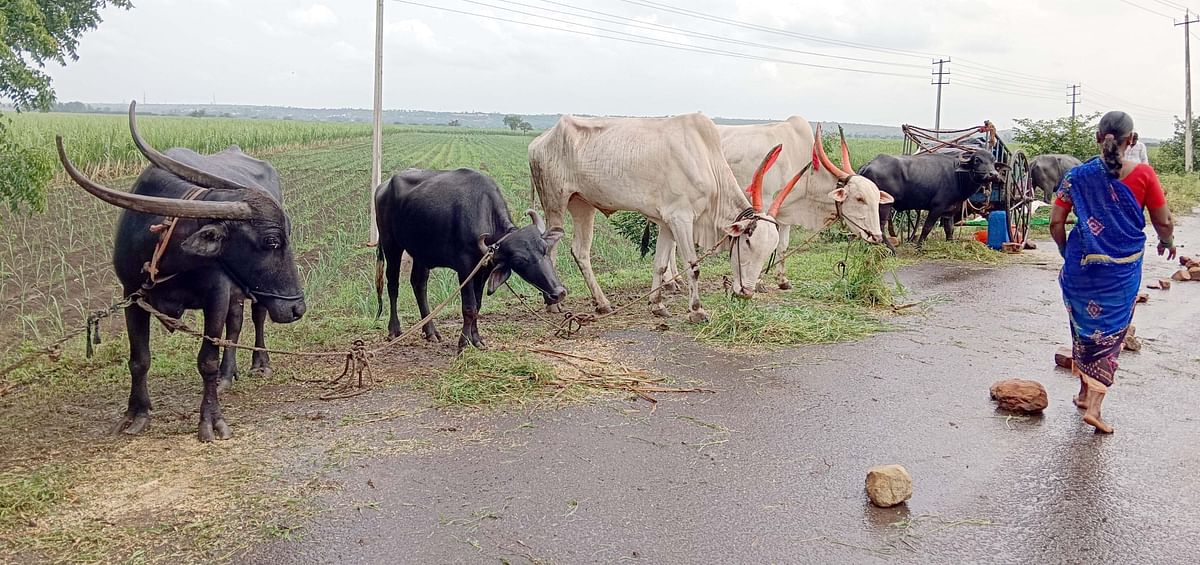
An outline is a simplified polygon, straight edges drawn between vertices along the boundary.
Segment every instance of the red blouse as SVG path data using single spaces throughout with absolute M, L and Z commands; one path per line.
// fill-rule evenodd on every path
M 1159 180 L 1154 170 L 1147 164 L 1142 163 L 1137 165 L 1121 182 L 1129 187 L 1137 202 L 1144 208 L 1156 209 L 1167 205 L 1165 197 Z M 1065 200 L 1060 196 L 1055 199 L 1054 204 L 1068 210 L 1072 210 L 1072 204 L 1069 200 Z

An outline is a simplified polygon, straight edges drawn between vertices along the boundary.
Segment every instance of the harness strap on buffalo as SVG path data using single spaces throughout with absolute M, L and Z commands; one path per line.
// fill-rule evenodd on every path
M 159 264 L 169 244 L 179 218 L 175 217 L 167 217 L 162 223 L 151 226 L 151 231 L 160 234 L 159 240 L 154 249 L 151 259 L 142 269 L 148 274 L 147 289 L 176 276 L 173 274 L 162 279 L 158 278 Z M 208 189 L 200 187 L 193 187 L 184 195 L 183 200 L 194 200 L 208 192 Z

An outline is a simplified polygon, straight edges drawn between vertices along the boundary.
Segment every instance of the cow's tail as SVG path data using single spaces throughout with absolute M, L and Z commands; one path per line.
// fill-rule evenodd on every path
M 376 321 L 382 316 L 383 304 L 382 300 L 385 269 L 386 265 L 382 245 L 377 247 L 377 257 L 375 279 L 375 283 L 377 299 L 377 308 Z
M 650 234 L 651 223 L 649 219 L 645 219 L 645 224 L 640 243 L 640 250 L 641 258 L 644 259 L 648 253 L 650 245 L 650 240 L 651 232 Z

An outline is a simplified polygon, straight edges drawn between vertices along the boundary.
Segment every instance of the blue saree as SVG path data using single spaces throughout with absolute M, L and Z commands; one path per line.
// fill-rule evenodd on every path
M 1101 161 L 1097 158 L 1069 170 L 1059 185 L 1058 196 L 1072 204 L 1078 220 L 1068 237 L 1064 265 L 1058 278 L 1069 314 L 1073 341 L 1073 356 L 1076 370 L 1109 386 L 1113 384 L 1119 354 L 1132 318 L 1137 293 L 1140 286 L 1145 242 L 1145 220 L 1142 208 L 1126 185 L 1110 175 Z

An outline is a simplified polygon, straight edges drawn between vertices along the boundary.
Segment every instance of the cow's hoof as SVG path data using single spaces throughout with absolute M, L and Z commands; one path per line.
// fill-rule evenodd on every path
M 789 290 L 793 287 L 787 279 L 781 279 L 778 284 L 778 288 L 781 290 Z
M 213 421 L 201 421 L 198 432 L 198 440 L 204 443 L 211 443 L 214 439 L 227 440 L 232 437 L 232 433 L 222 417 Z
M 769 290 L 767 285 L 765 282 L 759 281 L 755 287 L 755 292 L 765 293 Z
M 126 415 L 112 427 L 111 433 L 116 434 L 123 433 L 129 435 L 141 435 L 149 426 L 149 415 L 145 413 L 134 415 Z
M 679 283 L 673 281 L 662 284 L 662 290 L 668 293 L 676 293 L 680 292 L 681 288 Z
M 273 369 L 268 365 L 262 365 L 264 366 L 252 367 L 251 371 L 251 375 L 256 378 L 263 379 L 269 378 L 273 373 Z
M 669 317 L 669 312 L 666 306 L 660 303 L 651 306 L 650 311 L 653 315 L 664 318 Z
M 430 342 L 438 343 L 442 342 L 442 337 L 438 331 L 434 330 L 427 330 L 424 332 L 425 336 L 424 339 Z
M 702 310 L 695 310 L 689 313 L 688 320 L 692 323 L 703 323 L 708 321 L 709 317 L 705 311 L 701 309 Z
M 595 313 L 604 315 L 611 314 L 613 310 L 612 306 L 608 304 L 602 305 L 597 305 L 595 309 Z
M 551 314 L 561 314 L 563 311 L 561 303 L 557 303 L 553 304 L 547 304 L 545 307 L 545 312 Z

